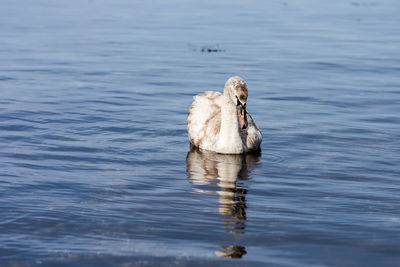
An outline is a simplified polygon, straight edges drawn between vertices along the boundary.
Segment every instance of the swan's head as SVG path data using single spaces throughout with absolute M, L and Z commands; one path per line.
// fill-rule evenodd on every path
M 246 129 L 248 125 L 247 120 L 246 103 L 248 95 L 248 91 L 247 86 L 243 79 L 237 76 L 235 76 L 228 79 L 225 85 L 225 89 L 229 95 L 230 98 L 232 102 L 236 105 L 239 124 L 241 129 Z

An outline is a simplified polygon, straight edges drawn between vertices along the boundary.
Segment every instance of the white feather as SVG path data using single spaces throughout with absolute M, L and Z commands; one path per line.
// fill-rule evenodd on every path
M 188 120 L 188 128 L 189 139 L 192 144 L 200 148 L 226 154 L 240 154 L 259 149 L 262 138 L 261 132 L 258 128 L 249 113 L 247 114 L 248 122 L 248 127 L 245 129 L 240 129 L 238 121 L 237 108 L 233 96 L 237 97 L 234 87 L 239 83 L 245 87 L 244 81 L 238 77 L 232 77 L 227 82 L 224 91 L 224 95 L 218 92 L 208 91 L 194 97 L 194 101 L 189 109 Z M 245 89 L 246 97 L 247 99 L 247 86 Z

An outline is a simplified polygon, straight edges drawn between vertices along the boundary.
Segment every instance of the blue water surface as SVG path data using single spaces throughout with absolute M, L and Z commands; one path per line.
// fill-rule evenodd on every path
M 7 266 L 148 266 L 267 266 L 399 266 L 400 259 L 400 1 L 349 0 L 329 1 L 306 0 L 264 1 L 163 1 L 93 0 L 87 1 L 1 0 L 0 9 L 0 266 Z M 247 80 L 249 91 L 247 107 L 263 133 L 262 155 L 219 155 L 190 148 L 186 130 L 186 117 L 193 95 L 209 90 L 221 91 L 226 80 L 236 74 Z

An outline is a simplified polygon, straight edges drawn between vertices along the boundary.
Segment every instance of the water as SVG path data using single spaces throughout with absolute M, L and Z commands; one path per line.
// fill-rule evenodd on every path
M 398 1 L 343 0 L 339 1 L 250 1 L 245 4 L 238 1 L 93 1 L 21 1 L 2 0 L 0 7 L 0 265 L 25 266 L 171 265 L 296 266 L 322 265 L 335 266 L 399 265 L 400 260 L 400 22 Z M 248 108 L 264 135 L 261 155 L 235 156 L 217 155 L 190 150 L 186 130 L 186 114 L 194 95 L 207 90 L 221 90 L 227 78 L 238 74 L 247 81 L 249 90 Z

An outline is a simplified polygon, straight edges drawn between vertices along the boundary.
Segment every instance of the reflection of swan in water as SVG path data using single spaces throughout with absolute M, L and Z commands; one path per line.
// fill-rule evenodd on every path
M 213 152 L 200 150 L 192 145 L 187 155 L 187 170 L 190 181 L 193 185 L 196 192 L 219 195 L 219 212 L 223 216 L 222 224 L 228 233 L 235 234 L 243 234 L 245 230 L 246 212 L 246 199 L 247 189 L 243 182 L 245 180 L 250 180 L 249 173 L 254 167 L 259 158 L 259 155 L 248 154 L 244 155 L 238 155 L 218 154 Z M 247 253 L 243 246 L 235 245 L 225 245 L 219 247 L 225 251 L 217 251 L 216 254 L 221 257 L 240 258 Z M 219 186 L 216 188 L 211 188 L 214 186 Z

